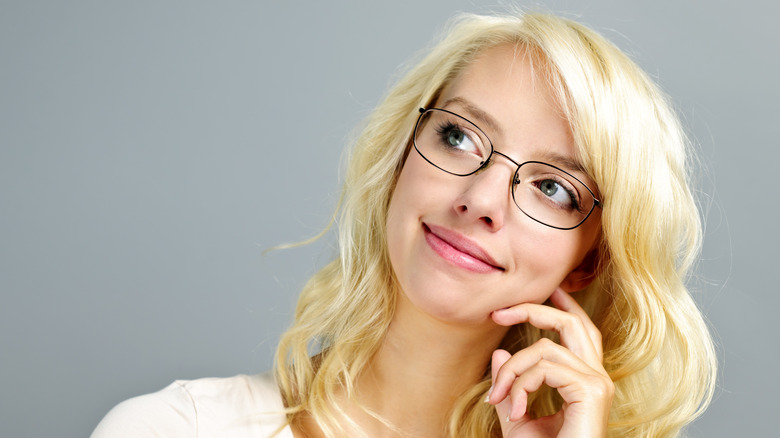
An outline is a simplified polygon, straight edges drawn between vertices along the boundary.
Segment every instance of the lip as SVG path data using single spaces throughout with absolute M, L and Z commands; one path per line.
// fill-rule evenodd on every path
M 473 272 L 482 273 L 487 273 L 501 271 L 505 271 L 489 254 L 475 242 L 455 231 L 442 227 L 423 223 L 426 241 L 431 248 L 440 256 L 446 260 L 458 266 Z

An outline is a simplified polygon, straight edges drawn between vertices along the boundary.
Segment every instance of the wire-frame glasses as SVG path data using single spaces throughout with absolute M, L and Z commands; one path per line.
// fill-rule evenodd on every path
M 487 167 L 495 155 L 500 155 L 517 166 L 512 181 L 512 196 L 516 205 L 525 215 L 538 222 L 553 228 L 565 230 L 573 229 L 582 224 L 601 203 L 587 185 L 570 173 L 556 166 L 538 161 L 529 161 L 518 163 L 508 156 L 495 150 L 489 138 L 476 124 L 453 112 L 437 108 L 420 108 L 420 114 L 414 130 L 414 148 L 427 162 L 445 172 L 458 176 L 469 176 Z

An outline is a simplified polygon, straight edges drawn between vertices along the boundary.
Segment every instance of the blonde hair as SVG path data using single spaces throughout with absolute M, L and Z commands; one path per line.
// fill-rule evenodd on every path
M 328 437 L 344 435 L 344 424 L 355 425 L 334 400 L 338 390 L 352 397 L 354 381 L 382 342 L 394 311 L 396 287 L 387 252 L 386 223 L 389 200 L 409 148 L 410 135 L 420 107 L 426 106 L 486 48 L 511 43 L 532 54 L 535 73 L 548 81 L 570 123 L 580 157 L 603 197 L 602 232 L 597 280 L 576 296 L 603 334 L 604 364 L 616 386 L 610 417 L 609 435 L 624 437 L 675 436 L 706 407 L 713 393 L 716 367 L 714 349 L 706 326 L 685 285 L 686 275 L 697 258 L 702 228 L 690 187 L 688 142 L 666 98 L 641 69 L 612 44 L 590 29 L 570 20 L 543 14 L 519 14 L 515 16 L 460 16 L 451 22 L 449 33 L 392 88 L 371 116 L 352 150 L 343 191 L 338 222 L 340 255 L 310 279 L 301 293 L 292 327 L 282 337 L 277 351 L 275 371 L 292 423 L 305 414 L 318 423 Z M 449 436 L 480 437 L 501 436 L 493 406 L 481 402 L 489 386 L 489 369 L 484 380 L 462 395 L 450 412 Z M 514 352 L 549 334 L 523 324 L 507 335 L 502 346 Z M 535 415 L 548 415 L 560 408 L 560 401 L 553 390 L 536 393 L 530 408 Z

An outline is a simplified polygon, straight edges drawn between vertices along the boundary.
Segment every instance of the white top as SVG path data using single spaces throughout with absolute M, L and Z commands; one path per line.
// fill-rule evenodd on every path
M 293 438 L 292 430 L 287 424 L 280 392 L 272 374 L 270 372 L 251 376 L 243 375 L 227 378 L 209 378 L 187 381 L 177 381 L 158 392 L 129 399 L 117 405 L 102 420 L 92 434 L 92 438 L 140 437 L 184 437 L 201 438 L 212 437 L 237 438 L 241 437 L 266 438 Z

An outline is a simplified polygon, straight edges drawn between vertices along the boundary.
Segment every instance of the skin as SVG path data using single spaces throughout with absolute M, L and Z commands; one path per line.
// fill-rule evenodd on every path
M 492 361 L 493 387 L 487 401 L 496 407 L 506 437 L 604 437 L 614 387 L 602 365 L 601 334 L 569 293 L 585 288 L 594 276 L 594 253 L 600 230 L 599 210 L 575 230 L 557 230 L 532 221 L 514 205 L 509 187 L 516 165 L 498 156 L 490 167 L 469 177 L 457 177 L 438 170 L 411 150 L 401 172 L 389 208 L 387 226 L 390 260 L 400 288 L 394 317 L 383 345 L 355 384 L 360 402 L 399 428 L 393 432 L 341 395 L 336 402 L 372 437 L 410 436 L 441 437 L 450 408 L 459 395 L 480 381 L 487 365 Z M 497 150 L 517 161 L 538 160 L 561 165 L 560 160 L 576 161 L 575 148 L 568 125 L 543 82 L 533 78 L 528 60 L 511 46 L 499 46 L 484 51 L 442 94 L 435 106 L 454 111 L 472 120 L 488 134 Z M 491 259 L 492 269 L 468 269 L 471 265 L 443 256 L 427 229 L 444 229 L 450 238 L 463 239 L 481 248 Z M 497 348 L 509 327 L 522 322 L 561 333 L 561 345 L 544 339 L 513 355 Z M 527 396 L 544 384 L 557 388 L 565 402 L 563 410 L 550 417 L 532 420 L 525 414 Z M 321 436 L 321 432 L 309 417 L 293 426 L 294 436 Z M 583 173 L 574 173 L 593 189 L 596 185 Z M 540 304 L 550 298 L 555 308 Z

